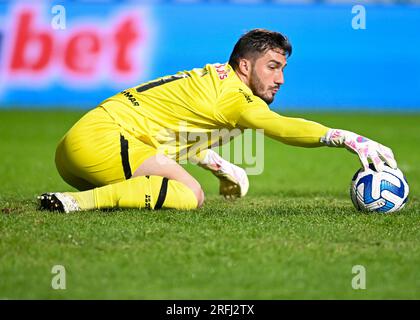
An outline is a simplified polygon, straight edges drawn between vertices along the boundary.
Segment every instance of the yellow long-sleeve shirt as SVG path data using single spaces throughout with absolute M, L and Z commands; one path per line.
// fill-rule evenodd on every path
M 308 147 L 320 146 L 320 139 L 329 129 L 319 123 L 296 118 L 285 117 L 271 111 L 266 103 L 254 94 L 239 78 L 229 64 L 207 64 L 206 66 L 188 71 L 180 72 L 175 75 L 163 77 L 123 91 L 105 101 L 101 104 L 113 118 L 125 129 L 144 142 L 157 148 L 163 145 L 170 145 L 169 153 L 179 154 L 183 149 L 187 149 L 197 142 L 197 136 L 202 135 L 208 136 L 206 143 L 208 147 L 220 140 L 220 134 L 214 134 L 223 129 L 263 129 L 266 135 L 287 144 Z

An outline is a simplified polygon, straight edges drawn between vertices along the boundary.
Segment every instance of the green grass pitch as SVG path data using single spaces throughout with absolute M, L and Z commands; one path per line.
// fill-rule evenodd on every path
M 328 126 L 347 129 L 363 134 L 391 147 L 410 185 L 410 201 L 404 210 L 395 214 L 364 214 L 354 210 L 349 197 L 349 181 L 359 166 L 356 156 L 343 149 L 327 148 L 306 149 L 283 145 L 269 139 L 265 140 L 265 166 L 263 174 L 250 177 L 250 191 L 246 197 L 234 202 L 225 201 L 217 195 L 218 182 L 211 174 L 195 167 L 187 168 L 202 183 L 207 199 L 204 207 L 192 212 L 125 210 L 106 212 L 95 211 L 72 214 L 57 214 L 37 211 L 35 197 L 42 192 L 73 190 L 61 180 L 54 166 L 55 147 L 59 139 L 81 115 L 82 111 L 9 111 L 0 111 L 0 299 L 92 299 L 392 299 L 420 299 L 420 209 L 419 205 L 420 171 L 420 114 L 302 114 L 298 116 L 318 121 Z M 66 290 L 54 290 L 51 286 L 53 275 L 50 271 L 54 265 L 63 265 L 66 270 Z M 362 264 L 366 270 L 366 290 L 352 289 L 352 268 Z

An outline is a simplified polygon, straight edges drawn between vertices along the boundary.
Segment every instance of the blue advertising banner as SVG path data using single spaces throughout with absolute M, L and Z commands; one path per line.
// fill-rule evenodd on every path
M 420 110 L 420 6 L 391 5 L 387 6 L 372 5 L 355 8 L 353 4 L 337 5 L 318 4 L 304 5 L 285 5 L 272 3 L 240 4 L 229 2 L 215 4 L 204 2 L 185 4 L 166 2 L 105 2 L 101 3 L 69 1 L 33 2 L 8 1 L 0 3 L 0 107 L 61 107 L 92 108 L 103 100 L 119 91 L 157 77 L 202 66 L 207 63 L 226 62 L 235 43 L 241 34 L 253 28 L 265 28 L 279 31 L 288 36 L 293 45 L 293 52 L 285 72 L 285 83 L 271 107 L 283 110 L 309 109 L 314 110 Z

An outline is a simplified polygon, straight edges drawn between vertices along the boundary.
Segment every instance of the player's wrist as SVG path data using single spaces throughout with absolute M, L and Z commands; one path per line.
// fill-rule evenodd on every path
M 321 136 L 320 142 L 330 147 L 343 147 L 345 142 L 351 140 L 351 137 L 357 135 L 352 132 L 346 130 L 330 128 L 327 132 L 322 138 Z
M 206 149 L 199 152 L 196 157 L 198 165 L 203 168 L 211 171 L 215 173 L 219 170 L 222 164 L 222 159 L 217 153 L 210 149 Z
M 249 183 L 247 175 L 245 170 L 234 164 L 222 158 L 219 154 L 209 148 L 206 152 L 201 154 L 201 161 L 199 165 L 211 171 L 220 181 L 220 193 L 227 197 L 241 197 L 245 196 L 248 191 L 249 187 Z

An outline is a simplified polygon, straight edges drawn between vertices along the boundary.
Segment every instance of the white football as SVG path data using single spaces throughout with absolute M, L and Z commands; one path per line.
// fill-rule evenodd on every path
M 376 172 L 372 163 L 368 170 L 359 169 L 354 175 L 351 184 L 350 192 L 352 201 L 356 209 L 363 211 L 370 211 L 384 213 L 394 212 L 400 210 L 404 207 L 408 200 L 409 188 L 406 178 L 400 169 L 393 169 L 386 165 L 382 172 Z

